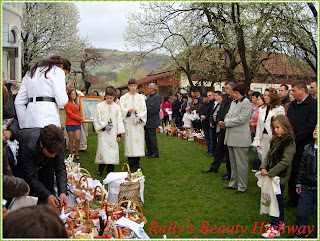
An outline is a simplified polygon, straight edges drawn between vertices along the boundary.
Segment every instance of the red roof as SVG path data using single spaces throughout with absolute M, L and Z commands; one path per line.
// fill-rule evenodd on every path
M 167 76 L 173 73 L 173 71 L 169 71 L 165 72 L 156 74 L 149 75 L 144 78 L 143 78 L 139 80 L 137 80 L 137 84 L 138 86 L 143 84 L 148 83 L 153 81 Z M 127 88 L 128 84 L 124 85 L 116 88 L 119 89 Z

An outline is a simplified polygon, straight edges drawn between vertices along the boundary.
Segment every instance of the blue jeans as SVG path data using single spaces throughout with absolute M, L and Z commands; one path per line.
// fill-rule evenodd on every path
M 279 217 L 277 217 L 271 216 L 271 226 L 277 227 L 278 228 L 280 224 L 281 220 L 283 223 L 284 219 L 284 211 L 283 196 L 285 185 L 280 184 L 281 194 L 277 195 L 276 196 L 278 202 L 279 210 Z
M 203 128 L 205 136 L 205 139 L 207 146 L 208 153 L 213 153 L 213 149 L 212 136 L 212 128 L 208 127 L 210 128 Z
M 302 190 L 298 203 L 296 221 L 295 225 L 299 226 L 305 226 L 309 225 L 309 218 L 313 210 L 314 205 L 318 204 L 317 203 L 317 189 L 310 189 L 303 185 Z

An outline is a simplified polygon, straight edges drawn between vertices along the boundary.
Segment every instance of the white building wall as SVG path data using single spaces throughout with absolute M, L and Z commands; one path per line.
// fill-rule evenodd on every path
M 10 77 L 10 61 L 7 60 L 10 58 L 14 58 L 15 68 L 14 74 L 14 78 L 10 81 L 21 82 L 22 77 L 21 74 L 22 73 L 21 66 L 21 32 L 22 12 L 23 2 L 2 2 L 2 24 L 9 24 L 9 34 L 13 29 L 16 33 L 16 44 L 18 47 L 17 52 L 18 50 L 18 55 L 16 58 L 14 53 L 14 49 L 3 48 L 11 46 L 5 46 L 2 42 L 3 49 L 2 50 L 2 72 L 5 72 L 6 77 Z

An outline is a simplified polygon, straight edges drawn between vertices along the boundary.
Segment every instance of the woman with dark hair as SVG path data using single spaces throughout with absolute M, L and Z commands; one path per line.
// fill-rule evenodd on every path
M 68 101 L 68 97 L 65 88 L 65 75 L 70 72 L 71 64 L 68 60 L 59 56 L 54 56 L 48 59 L 40 61 L 31 69 L 27 73 L 23 79 L 21 86 L 15 100 L 15 106 L 20 128 L 33 128 L 37 127 L 41 128 L 50 124 L 54 124 L 58 126 L 61 126 L 58 107 L 64 107 Z
M 275 88 L 267 88 L 264 93 L 263 98 L 264 103 L 259 109 L 258 119 L 257 124 L 255 136 L 252 144 L 255 148 L 255 150 L 261 149 L 261 160 L 264 160 L 269 150 L 270 146 L 270 140 L 272 136 L 271 123 L 271 118 L 275 116 L 281 115 L 285 115 L 285 111 L 283 106 L 281 104 L 281 99 L 277 92 Z
M 50 239 L 60 238 L 63 239 L 68 238 L 67 231 L 62 221 L 54 209 L 48 205 L 37 205 L 33 206 L 20 208 L 14 211 L 9 213 L 3 220 L 3 237 L 11 239 L 15 238 L 20 239 L 39 239 L 43 238 Z
M 252 108 L 252 115 L 250 121 L 250 129 L 252 134 L 256 133 L 255 132 L 255 129 L 253 124 L 255 117 L 255 116 L 257 112 L 259 107 L 258 100 L 261 94 L 258 92 L 252 92 L 251 96 Z
M 80 108 L 79 104 L 77 101 L 77 97 L 75 89 L 69 89 L 67 93 L 69 100 L 69 102 L 65 105 L 66 117 L 66 129 L 68 136 L 69 141 L 68 144 L 70 155 L 73 155 L 73 142 L 75 142 L 75 157 L 77 161 L 80 161 L 79 155 L 80 143 L 81 127 L 81 123 L 82 119 L 79 114 Z
M 232 91 L 231 95 L 234 100 L 231 104 L 228 112 L 225 117 L 221 128 L 226 129 L 224 144 L 228 146 L 228 151 L 230 160 L 231 170 L 231 175 L 229 185 L 224 189 L 237 189 L 237 195 L 245 192 L 247 188 L 248 182 L 248 168 L 249 160 L 247 155 L 251 142 L 251 137 L 249 125 L 250 118 L 252 110 L 251 103 L 249 99 L 245 97 L 245 87 L 242 83 L 238 83 L 232 87 Z
M 198 97 L 194 97 L 190 107 L 191 112 L 195 113 L 193 114 L 197 114 L 199 115 L 200 110 L 202 106 L 202 105 L 199 101 Z M 200 130 L 202 128 L 201 125 L 200 117 L 199 119 L 192 121 L 192 125 L 194 129 Z
M 169 121 L 169 115 L 168 111 L 172 111 L 172 104 L 169 100 L 169 98 L 167 95 L 165 98 L 164 96 L 164 101 L 162 103 L 162 109 L 164 114 L 163 123 L 166 126 Z
M 93 96 L 100 96 L 98 91 L 94 91 L 93 94 Z

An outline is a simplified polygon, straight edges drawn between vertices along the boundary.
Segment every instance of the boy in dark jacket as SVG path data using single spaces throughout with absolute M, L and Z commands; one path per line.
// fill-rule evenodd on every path
M 291 238 L 301 238 L 305 237 L 308 232 L 309 218 L 313 210 L 313 206 L 317 204 L 317 185 L 317 174 L 318 166 L 317 168 L 318 145 L 318 126 L 317 124 L 313 133 L 313 137 L 315 141 L 305 146 L 303 156 L 296 180 L 296 191 L 300 196 L 297 209 L 296 224 L 297 229 Z

